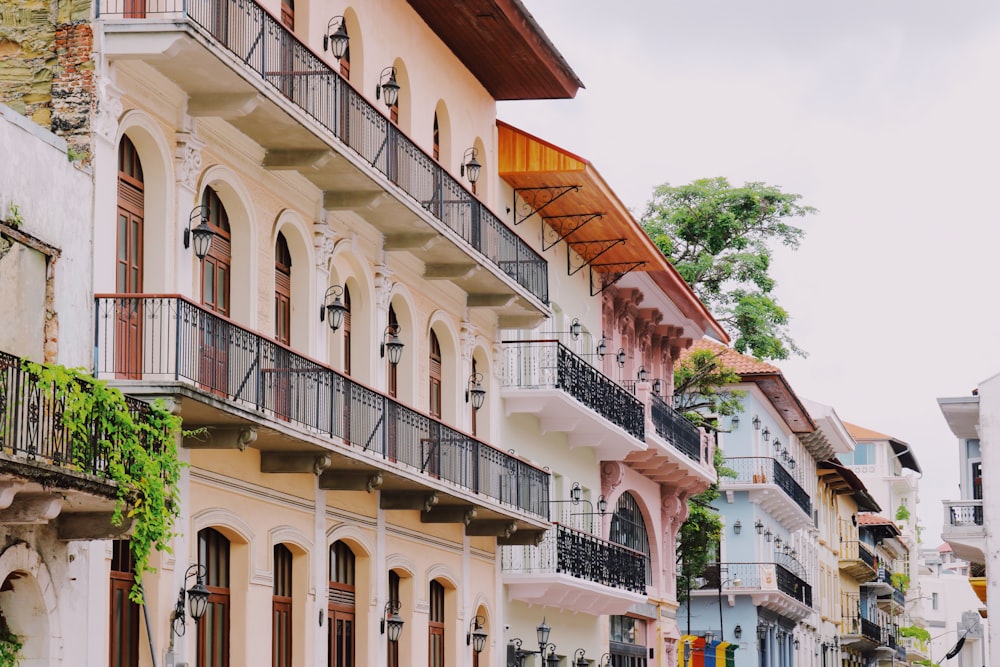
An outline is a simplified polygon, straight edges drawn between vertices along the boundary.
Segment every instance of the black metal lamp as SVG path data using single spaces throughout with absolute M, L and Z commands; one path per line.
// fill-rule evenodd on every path
M 579 318 L 574 318 L 570 325 L 570 333 L 571 337 L 575 340 L 579 339 L 579 338 L 582 333 L 582 325 L 579 320 Z
M 548 643 L 542 651 L 543 663 L 546 667 L 558 667 L 560 661 L 559 657 L 555 654 L 556 645 L 552 643 Z
M 616 356 L 616 361 L 620 368 L 624 367 L 627 357 L 626 353 L 623 348 L 620 348 Z
M 385 329 L 383 335 L 383 341 L 380 348 L 380 356 L 384 358 L 388 352 L 389 362 L 394 366 L 400 362 L 404 345 L 399 337 L 400 325 L 388 325 Z
M 209 592 L 204 583 L 207 571 L 204 565 L 198 564 L 192 564 L 185 572 L 172 617 L 172 629 L 175 635 L 183 636 L 186 630 L 185 611 L 185 601 L 188 606 L 188 611 L 197 625 L 206 612 L 208 604 Z M 192 577 L 196 578 L 196 583 L 190 588 L 185 591 L 184 586 Z
M 483 407 L 487 391 L 482 386 L 483 375 L 480 373 L 473 373 L 469 379 L 469 385 L 465 393 L 465 398 L 466 402 L 470 402 L 470 397 L 473 409 L 477 411 Z
M 790 468 L 794 470 L 796 466 L 796 462 L 795 459 L 790 457 L 788 461 L 788 464 Z
M 769 429 L 765 426 L 762 432 L 762 438 L 765 443 L 769 441 L 770 437 L 770 433 Z
M 611 657 L 610 653 L 604 653 L 601 657 L 598 663 L 597 667 L 609 667 L 611 663 Z
M 486 618 L 480 615 L 476 615 L 470 623 L 470 629 L 467 633 L 467 645 L 471 644 L 475 653 L 479 655 L 484 649 L 488 635 L 484 628 Z
M 334 58 L 338 59 L 342 58 L 346 51 L 349 43 L 349 37 L 347 32 L 345 20 L 342 15 L 332 17 L 329 21 L 327 28 L 323 38 L 323 47 L 324 51 L 331 51 Z
M 757 636 L 759 640 L 763 640 L 767 637 L 768 629 L 766 625 L 762 624 L 758 624 L 757 629 Z
M 752 425 L 754 429 L 755 430 L 759 430 L 760 428 L 761 421 L 758 415 L 755 415 L 752 421 Z
M 797 651 L 800 647 L 800 639 L 796 637 L 794 640 L 794 646 Z
M 758 535 L 761 535 L 763 532 L 763 524 L 761 520 L 757 519 L 755 522 L 755 529 Z
M 596 348 L 596 353 L 599 358 L 603 358 L 607 351 L 607 345 L 605 339 L 602 334 L 602 337 Z
M 733 414 L 730 421 L 731 426 L 731 430 L 735 430 L 738 429 L 740 422 L 740 418 L 738 414 Z
M 608 503 L 604 495 L 600 495 L 598 499 L 597 504 L 597 508 L 600 514 L 605 514 L 608 507 Z
M 733 525 L 734 534 L 739 535 L 740 535 L 742 528 L 742 524 L 740 520 L 736 520 Z
M 571 501 L 575 504 L 579 503 L 582 498 L 582 488 L 579 482 L 574 482 L 571 488 L 570 493 L 570 497 Z
M 201 261 L 208 254 L 215 232 L 209 225 L 208 221 L 209 217 L 209 210 L 207 206 L 199 205 L 194 208 L 189 217 L 189 226 L 184 230 L 183 243 L 185 249 L 191 247 L 193 241 L 195 255 Z M 192 225 L 195 218 L 200 218 L 200 223 L 192 229 Z
M 733 633 L 735 638 L 738 640 L 740 640 L 742 636 L 742 629 L 741 625 L 737 624 L 734 629 Z
M 652 390 L 655 394 L 660 395 L 662 388 L 662 382 L 660 378 L 655 378 L 652 383 Z
M 394 643 L 398 641 L 404 624 L 404 619 L 398 614 L 401 607 L 401 602 L 397 600 L 390 600 L 385 604 L 383 616 L 380 623 L 380 634 L 388 634 L 388 640 Z
M 544 647 L 548 645 L 548 641 L 551 630 L 551 627 L 547 625 L 545 618 L 543 616 L 543 621 L 536 629 L 536 633 L 540 650 L 541 651 Z
M 643 365 L 639 367 L 637 374 L 637 380 L 644 383 L 647 379 L 647 372 Z
M 775 452 L 775 453 L 779 453 L 781 450 L 781 444 L 780 440 L 776 437 L 774 440 L 773 444 Z
M 780 550 L 783 542 L 782 537 L 781 539 L 779 535 L 774 538 L 775 550 Z
M 376 88 L 376 100 L 381 96 L 387 107 L 392 107 L 397 104 L 400 87 L 397 81 L 396 76 L 396 69 L 393 65 L 383 69 L 379 77 L 379 83 Z
M 589 662 L 585 657 L 585 649 L 581 648 L 576 650 L 574 654 L 574 658 L 572 667 L 588 667 Z
M 769 543 L 772 541 L 772 533 L 769 528 L 767 529 L 764 534 L 765 541 Z
M 460 167 L 460 172 L 462 176 L 466 177 L 469 182 L 474 185 L 478 180 L 481 170 L 481 166 L 477 159 L 478 151 L 475 147 L 471 147 L 465 150 L 463 158 L 463 162 Z
M 326 290 L 323 303 L 320 310 L 320 321 L 327 321 L 332 331 L 337 331 L 343 323 L 347 308 L 341 298 L 344 293 L 344 288 L 338 285 L 333 285 Z

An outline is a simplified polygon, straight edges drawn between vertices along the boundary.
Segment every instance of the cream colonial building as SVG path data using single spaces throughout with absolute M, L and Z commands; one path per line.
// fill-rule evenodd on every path
M 80 257 L 64 284 L 69 298 L 52 361 L 86 366 L 133 398 L 167 400 L 190 433 L 182 440 L 179 535 L 145 581 L 146 604 L 142 610 L 115 595 L 131 582 L 122 542 L 7 541 L 6 554 L 21 554 L 14 572 L 41 580 L 45 626 L 26 620 L 24 604 L 0 608 L 42 664 L 133 665 L 505 665 L 536 649 L 566 664 L 665 665 L 677 662 L 673 538 L 686 512 L 685 499 L 713 481 L 712 443 L 669 408 L 673 362 L 694 339 L 726 335 L 652 245 L 591 163 L 496 120 L 496 100 L 573 97 L 581 83 L 518 0 L 455 4 L 436 0 L 387 0 L 359 3 L 223 0 L 112 0 L 66 3 L 4 3 L 0 28 L 0 87 L 4 103 L 65 139 L 44 138 L 45 149 L 24 148 L 18 170 L 77 188 L 61 218 L 42 197 L 25 198 L 26 227 Z M 200 576 L 210 595 L 198 626 L 175 602 Z M 63 572 L 71 561 L 74 585 L 46 588 L 42 566 Z M 534 634 L 544 618 L 552 633 L 540 648 Z M 67 220 L 65 229 L 41 227 L 48 218 Z

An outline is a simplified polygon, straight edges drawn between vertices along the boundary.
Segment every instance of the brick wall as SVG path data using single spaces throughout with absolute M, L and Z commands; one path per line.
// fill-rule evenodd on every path
M 44 127 L 65 138 L 75 158 L 89 161 L 90 147 L 90 128 L 95 104 L 95 86 L 92 31 L 89 23 L 90 3 L 74 0 L 0 0 L 0 101 Z

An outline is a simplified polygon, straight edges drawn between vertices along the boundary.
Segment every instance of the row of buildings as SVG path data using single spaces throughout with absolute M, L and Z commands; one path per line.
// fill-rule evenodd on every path
M 354 5 L 320 0 L 1 0 L 0 5 L 0 147 L 0 272 L 7 286 L 0 330 L 0 648 L 17 642 L 23 665 L 361 666 L 545 665 L 640 667 L 722 661 L 773 667 L 912 661 L 926 655 L 898 637 L 908 611 L 901 576 L 912 576 L 916 521 L 898 510 L 916 505 L 915 458 L 903 442 L 842 424 L 832 409 L 798 399 L 777 368 L 726 351 L 727 335 L 646 236 L 591 162 L 497 119 L 496 101 L 574 97 L 581 81 L 519 1 L 374 0 Z M 182 419 L 176 534 L 143 581 L 143 606 L 126 598 L 133 582 L 127 527 L 113 522 L 116 492 L 100 455 L 83 464 L 66 441 L 66 398 L 24 370 L 23 359 L 86 369 L 135 400 L 157 401 Z M 687 422 L 670 403 L 673 367 L 685 349 L 712 345 L 743 377 L 745 409 L 718 440 Z M 676 590 L 675 538 L 691 497 L 715 483 L 714 453 L 720 442 L 735 476 L 722 479 L 725 536 L 718 557 L 682 607 Z M 94 415 L 95 441 L 106 426 Z

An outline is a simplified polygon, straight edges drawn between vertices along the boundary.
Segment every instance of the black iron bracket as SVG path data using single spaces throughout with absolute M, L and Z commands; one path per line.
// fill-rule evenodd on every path
M 632 271 L 645 265 L 646 261 L 635 261 L 637 262 L 594 264 L 590 264 L 590 274 L 591 296 L 596 296 L 619 281 L 626 275 Z M 598 275 L 603 277 L 599 278 L 600 288 L 595 291 L 595 285 L 594 281 L 595 273 L 595 268 L 598 269 L 604 268 L 609 270 L 605 271 L 597 271 Z
M 585 213 L 546 217 L 543 219 L 547 224 L 543 227 L 542 242 L 542 250 L 546 251 L 577 231 L 591 221 L 603 217 L 604 213 Z M 554 241 L 546 239 L 555 236 Z
M 617 245 L 626 243 L 626 239 L 621 238 L 617 239 L 596 240 L 584 241 L 567 241 L 567 263 L 568 275 L 572 276 Z M 584 261 L 578 266 L 574 267 L 573 256 L 574 252 Z
M 517 226 L 535 214 L 539 213 L 552 203 L 570 192 L 580 191 L 581 186 L 577 185 L 567 186 L 545 186 L 529 188 L 514 188 L 514 202 L 515 214 L 514 225 Z M 519 197 L 522 203 L 519 207 L 517 203 Z

